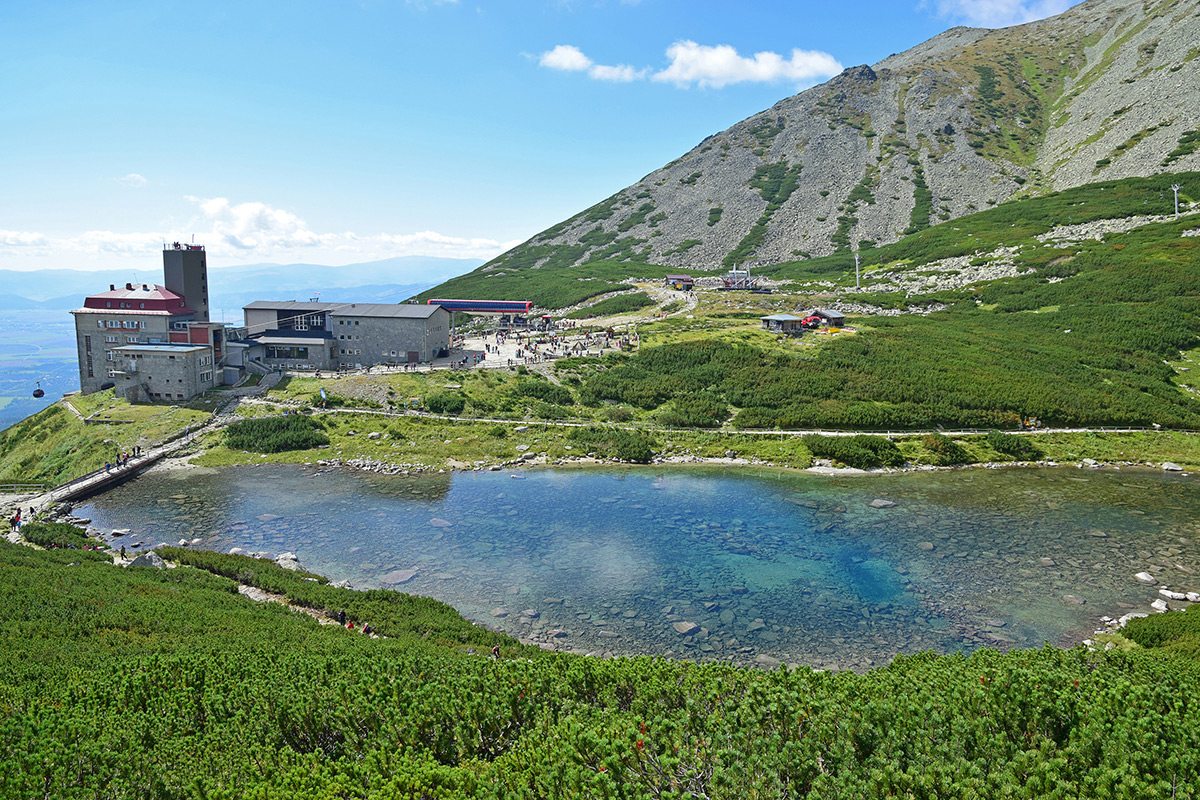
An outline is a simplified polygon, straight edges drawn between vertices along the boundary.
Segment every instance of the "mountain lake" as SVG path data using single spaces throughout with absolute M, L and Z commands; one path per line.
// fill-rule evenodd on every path
M 650 654 L 692 659 L 862 669 L 888 662 L 897 653 L 1076 644 L 1100 626 L 1100 616 L 1149 610 L 1160 587 L 1137 582 L 1134 574 L 1146 570 L 1174 590 L 1200 590 L 1200 492 L 1193 477 L 1134 469 L 1017 468 L 836 476 L 741 468 L 694 467 L 588 468 L 456 473 L 403 477 L 284 465 L 213 469 L 191 467 L 157 469 L 76 509 L 99 530 L 132 529 L 112 544 L 137 550 L 199 536 L 201 548 L 268 553 L 295 552 L 304 567 L 359 588 L 383 586 L 444 600 L 472 620 L 529 640 L 581 652 L 621 655 Z

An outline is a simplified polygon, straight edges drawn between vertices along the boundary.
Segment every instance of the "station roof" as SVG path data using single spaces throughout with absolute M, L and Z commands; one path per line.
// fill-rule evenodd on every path
M 243 307 L 247 310 L 269 310 L 289 312 L 326 312 L 336 316 L 353 317 L 428 318 L 438 311 L 439 306 L 407 303 L 353 303 L 274 301 L 255 301 Z
M 265 335 L 250 340 L 249 344 L 272 345 L 284 345 L 307 346 L 322 344 L 333 341 L 328 338 L 275 335 Z
M 785 313 L 775 314 L 761 317 L 762 320 L 779 321 L 800 321 L 804 318 L 791 314 Z

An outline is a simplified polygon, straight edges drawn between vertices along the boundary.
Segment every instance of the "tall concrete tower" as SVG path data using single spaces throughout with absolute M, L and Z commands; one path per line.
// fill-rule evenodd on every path
M 184 297 L 187 307 L 197 312 L 196 321 L 209 321 L 209 298 L 207 284 L 207 273 L 206 256 L 203 245 L 192 245 L 175 242 L 163 250 L 164 284 L 166 288 Z

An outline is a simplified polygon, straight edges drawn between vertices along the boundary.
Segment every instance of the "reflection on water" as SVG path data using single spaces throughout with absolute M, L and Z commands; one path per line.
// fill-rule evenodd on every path
M 820 666 L 865 667 L 904 652 L 1070 642 L 1094 630 L 1100 616 L 1148 606 L 1158 588 L 1139 585 L 1132 575 L 1147 569 L 1174 588 L 1197 589 L 1200 494 L 1191 478 L 1147 472 L 1056 470 L 982 470 L 839 478 L 767 471 L 663 468 L 563 470 L 408 477 L 380 476 L 288 466 L 154 472 L 107 494 L 80 511 L 102 529 L 133 527 L 132 541 L 156 542 L 201 537 L 207 549 L 297 553 L 305 567 L 361 587 L 388 585 L 448 601 L 469 617 L 520 636 L 580 651 L 623 654 L 650 653 L 745 662 L 772 658 Z M 877 497 L 895 501 L 894 508 L 871 507 Z

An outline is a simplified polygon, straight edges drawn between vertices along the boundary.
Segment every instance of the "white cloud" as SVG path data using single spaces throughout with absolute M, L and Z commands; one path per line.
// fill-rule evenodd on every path
M 223 242 L 236 249 L 247 250 L 283 248 L 288 249 L 305 248 L 334 242 L 337 234 L 316 234 L 308 227 L 307 223 L 292 212 L 270 206 L 261 202 L 245 202 L 233 204 L 227 198 L 217 197 L 208 199 L 186 198 L 198 204 L 203 214 L 212 224 L 210 237 Z
M 408 233 L 372 233 L 314 231 L 298 214 L 259 201 L 236 202 L 224 197 L 202 198 L 184 197 L 197 211 L 196 216 L 166 232 L 132 232 L 93 230 L 73 234 L 51 235 L 27 231 L 0 230 L 0 258 L 7 256 L 6 268 L 25 269 L 64 267 L 89 269 L 118 267 L 153 268 L 165 243 L 186 238 L 205 245 L 215 264 L 302 260 L 314 263 L 343 264 L 409 255 L 488 259 L 516 245 L 520 240 L 505 241 L 483 237 L 458 236 L 427 230 Z
M 130 187 L 139 188 L 146 186 L 148 181 L 143 175 L 136 173 L 129 173 L 116 179 L 118 182 Z
M 818 51 L 793 50 L 789 59 L 768 50 L 744 58 L 730 45 L 702 45 L 692 41 L 679 41 L 667 48 L 668 66 L 651 75 L 655 81 L 672 83 L 680 87 L 695 85 L 711 88 L 720 88 L 734 83 L 791 81 L 797 83 L 807 83 L 835 75 L 843 70 L 841 64 L 829 54 Z M 538 57 L 539 65 L 554 70 L 586 73 L 591 79 L 614 82 L 630 82 L 645 79 L 651 71 L 622 64 L 614 65 L 597 64 L 576 46 L 560 44 Z
M 628 65 L 593 65 L 588 72 L 590 77 L 597 80 L 616 82 L 631 82 L 643 78 L 648 70 L 638 70 Z
M 771 51 L 758 52 L 751 57 L 743 57 L 730 45 L 707 46 L 689 40 L 673 43 L 667 50 L 670 66 L 654 74 L 654 80 L 673 83 L 679 86 L 697 85 L 702 87 L 719 88 L 735 83 L 788 81 L 803 83 L 833 76 L 842 71 L 842 65 L 828 53 L 794 49 L 789 60 Z
M 649 70 L 640 70 L 628 65 L 610 65 L 596 64 L 578 48 L 572 45 L 559 45 L 541 54 L 538 60 L 539 65 L 551 69 L 562 71 L 586 72 L 592 79 L 613 82 L 629 82 L 643 78 Z
M 576 46 L 559 44 L 539 57 L 539 65 L 551 69 L 563 71 L 585 71 L 592 65 L 592 61 Z
M 1076 4 L 1079 0 L 936 0 L 937 13 L 942 17 L 954 19 L 970 25 L 982 27 L 1004 27 L 1028 22 L 1059 14 Z M 922 4 L 927 7 L 928 1 Z
M 48 240 L 43 234 L 34 232 L 13 231 L 7 230 L 0 230 L 0 248 L 20 248 L 39 247 L 47 244 Z

